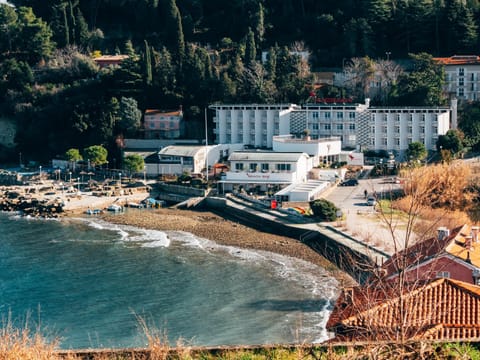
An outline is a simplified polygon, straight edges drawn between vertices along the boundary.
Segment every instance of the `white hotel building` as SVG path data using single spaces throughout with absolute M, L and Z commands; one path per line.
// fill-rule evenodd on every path
M 456 103 L 452 101 L 452 107 L 370 107 L 368 98 L 364 104 L 307 104 L 303 106 L 292 104 L 261 104 L 211 105 L 210 109 L 216 111 L 214 117 L 216 142 L 220 144 L 231 144 L 240 143 L 256 148 L 272 149 L 274 136 L 293 135 L 300 137 L 304 135 L 306 129 L 312 139 L 340 137 L 343 149 L 372 150 L 389 150 L 401 158 L 411 142 L 422 142 L 428 150 L 435 150 L 436 142 L 439 135 L 445 134 L 456 121 Z

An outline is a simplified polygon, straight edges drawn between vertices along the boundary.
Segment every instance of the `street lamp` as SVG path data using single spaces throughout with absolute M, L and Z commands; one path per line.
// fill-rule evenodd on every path
M 388 51 L 384 54 L 386 54 L 387 61 L 389 61 L 389 56 L 390 58 L 391 53 L 392 52 Z
M 146 166 L 144 166 L 144 172 L 143 170 L 144 178 L 144 185 L 146 182 Z
M 42 174 L 42 166 L 39 166 L 39 177 L 41 180 Z
M 72 173 L 73 172 L 69 171 L 69 182 L 71 187 L 72 176 L 71 178 Z

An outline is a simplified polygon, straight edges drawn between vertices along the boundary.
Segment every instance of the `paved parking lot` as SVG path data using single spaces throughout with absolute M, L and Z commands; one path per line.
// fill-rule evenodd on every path
M 338 186 L 329 191 L 325 196 L 326 199 L 337 205 L 347 217 L 343 225 L 346 231 L 356 238 L 380 249 L 388 253 L 393 253 L 394 247 L 394 243 L 391 233 L 386 224 L 375 211 L 373 206 L 369 206 L 365 197 L 365 189 L 368 195 L 374 195 L 379 199 L 394 190 L 400 189 L 401 185 L 393 182 L 391 177 L 387 178 L 369 179 L 360 179 L 358 186 Z M 397 229 L 395 233 L 397 243 L 401 242 L 406 233 L 400 229 L 399 224 L 394 224 Z

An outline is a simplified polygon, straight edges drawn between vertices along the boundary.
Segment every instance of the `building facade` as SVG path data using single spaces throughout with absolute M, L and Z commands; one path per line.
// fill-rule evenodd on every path
M 146 109 L 144 116 L 144 125 L 145 139 L 179 139 L 183 134 L 183 114 L 182 110 L 167 112 L 155 109 Z
M 439 64 L 443 65 L 445 73 L 445 83 L 444 90 L 450 98 L 456 98 L 460 100 L 469 100 L 474 101 L 480 99 L 480 56 L 474 55 L 455 55 L 450 57 L 434 58 Z
M 214 132 L 217 143 L 238 143 L 257 148 L 272 148 L 274 136 L 293 135 L 300 138 L 307 134 L 313 139 L 318 139 L 336 137 L 340 138 L 343 149 L 372 150 L 383 150 L 390 151 L 401 158 L 411 142 L 422 142 L 428 150 L 435 150 L 438 136 L 445 134 L 456 120 L 456 102 L 449 107 L 370 107 L 368 98 L 364 104 L 342 103 L 307 104 L 302 107 L 294 104 L 286 105 L 213 105 L 209 108 L 215 110 L 214 122 L 215 126 Z
M 271 190 L 275 192 L 291 184 L 306 182 L 309 170 L 311 169 L 311 160 L 307 153 L 284 153 L 269 151 L 234 151 L 229 155 L 230 170 L 226 172 L 225 177 L 220 181 L 221 187 L 221 191 L 230 191 L 237 190 L 241 187 L 247 191 L 267 191 Z

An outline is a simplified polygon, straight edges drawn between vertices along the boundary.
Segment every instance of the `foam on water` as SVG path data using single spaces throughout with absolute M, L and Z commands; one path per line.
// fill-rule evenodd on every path
M 156 247 L 168 247 L 170 244 L 170 240 L 168 236 L 164 231 L 152 230 L 125 225 L 120 225 L 108 223 L 104 221 L 96 219 L 86 219 L 82 218 L 81 220 L 86 222 L 91 227 L 99 230 L 103 230 L 115 232 L 118 236 L 117 241 L 127 243 L 125 244 L 141 243 L 141 246 L 153 248 Z
M 295 339 L 299 341 L 320 342 L 328 338 L 325 326 L 336 296 L 338 284 L 324 269 L 313 264 L 294 258 L 264 251 L 248 250 L 219 244 L 186 232 L 149 230 L 130 226 L 111 224 L 98 219 L 81 218 L 79 224 L 77 219 L 64 219 L 65 225 L 74 226 L 72 230 L 59 227 L 51 223 L 52 230 L 46 238 L 57 243 L 66 243 L 56 247 L 55 267 L 63 262 L 67 269 L 78 268 L 83 271 L 73 273 L 73 281 L 86 285 L 86 304 L 77 305 L 80 310 L 91 309 L 83 314 L 82 321 L 125 321 L 124 306 L 112 307 L 124 301 L 138 312 L 147 307 L 147 317 L 151 314 L 159 321 L 169 322 L 178 335 L 183 337 L 185 333 L 201 338 L 199 345 L 216 344 L 244 338 L 247 343 L 253 344 L 250 331 L 246 333 L 242 326 L 255 327 L 255 334 L 262 334 L 260 339 L 279 339 L 278 334 L 288 334 L 283 339 Z M 90 266 L 109 280 L 94 290 L 90 280 L 98 274 L 90 271 Z M 31 224 L 25 234 L 31 237 L 31 246 L 38 246 L 34 239 L 38 226 Z M 45 252 L 40 241 L 37 254 L 34 250 L 32 259 L 41 259 Z M 65 276 L 61 271 L 56 281 L 50 283 L 42 281 L 37 283 L 59 286 Z M 64 285 L 81 295 L 83 291 L 81 285 L 72 285 L 67 281 Z M 69 325 L 69 313 L 62 312 L 62 316 L 55 319 Z M 77 324 L 74 343 L 84 341 L 78 329 L 83 324 Z M 113 327 L 112 331 L 128 340 L 128 334 Z M 194 325 L 190 319 L 200 319 L 206 314 L 210 315 L 201 323 Z M 82 296 L 77 296 L 65 305 L 70 309 Z M 105 338 L 105 334 L 100 334 L 97 341 L 91 341 L 92 345 L 99 345 Z M 52 307 L 53 301 L 61 301 L 61 297 L 54 297 L 45 303 Z M 110 266 L 103 268 L 104 259 L 111 255 Z M 130 283 L 125 279 L 138 272 L 138 276 Z M 48 258 L 37 264 L 40 271 Z M 34 296 L 45 296 L 52 292 L 45 291 Z M 118 295 L 112 298 L 107 295 L 109 290 Z M 212 329 L 219 333 L 212 339 Z M 85 231 L 85 224 L 93 230 Z M 128 294 L 124 300 L 119 294 Z M 141 291 L 149 286 L 150 292 Z M 107 326 L 99 326 L 100 331 L 104 330 Z M 110 284 L 119 285 L 112 290 Z M 32 291 L 27 289 L 29 296 L 33 296 Z M 75 234 L 65 237 L 65 232 Z M 141 248 L 157 248 L 150 251 Z M 205 326 L 211 326 L 211 330 L 205 330 Z M 59 314 L 54 308 L 52 314 Z M 73 241 L 75 246 L 67 245 Z M 116 277 L 117 271 L 123 272 Z M 72 321 L 78 321 L 74 315 Z

